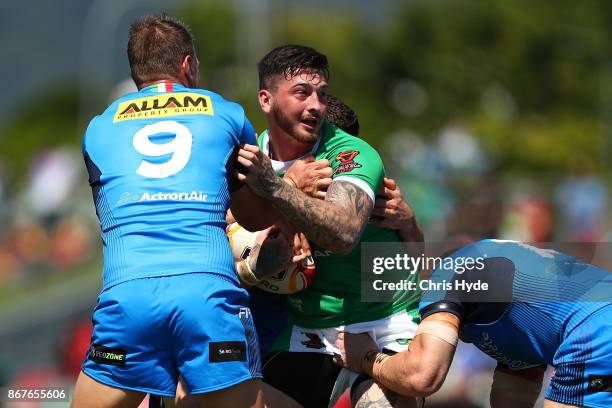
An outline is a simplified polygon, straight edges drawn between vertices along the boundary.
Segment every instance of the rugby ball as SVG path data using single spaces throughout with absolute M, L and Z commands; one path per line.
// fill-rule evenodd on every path
M 258 288 L 267 292 L 281 294 L 291 294 L 296 293 L 304 289 L 310 285 L 316 273 L 316 267 L 313 258 L 309 256 L 305 259 L 288 267 L 287 269 L 276 274 L 263 278 L 257 286 Z M 249 256 L 251 250 L 255 244 L 258 232 L 250 232 L 243 228 L 237 223 L 233 223 L 227 226 L 226 231 L 228 237 L 234 260 L 238 262 L 245 259 Z

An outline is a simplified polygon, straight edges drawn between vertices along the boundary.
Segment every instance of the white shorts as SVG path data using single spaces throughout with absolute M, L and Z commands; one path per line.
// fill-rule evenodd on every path
M 291 330 L 288 351 L 293 352 L 316 352 L 326 354 L 340 354 L 340 352 L 335 345 L 339 332 L 358 333 L 369 333 L 372 338 L 381 350 L 386 349 L 396 352 L 406 351 L 409 343 L 415 335 L 418 325 L 413 321 L 413 317 L 404 310 L 382 319 L 324 329 L 306 328 L 294 325 Z
M 335 343 L 340 332 L 357 333 L 368 333 L 378 346 L 380 350 L 386 349 L 395 352 L 406 351 L 410 342 L 414 338 L 418 325 L 410 314 L 403 310 L 392 315 L 378 320 L 322 329 L 305 328 L 297 325 L 293 325 L 285 330 L 285 334 L 281 335 L 283 339 L 276 344 L 275 351 L 280 351 L 318 353 L 332 355 L 341 353 Z M 329 407 L 333 405 L 346 389 L 350 387 L 359 375 L 343 368 L 340 373 L 335 383 L 331 397 Z

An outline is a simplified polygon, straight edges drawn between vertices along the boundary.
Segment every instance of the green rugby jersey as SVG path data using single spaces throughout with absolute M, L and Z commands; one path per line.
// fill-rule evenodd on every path
M 310 287 L 296 294 L 288 296 L 290 307 L 290 317 L 293 323 L 310 328 L 327 328 L 380 319 L 405 309 L 418 322 L 418 302 L 420 298 L 420 291 L 396 291 L 391 302 L 361 302 L 361 244 L 347 255 L 338 255 L 311 243 L 316 264 L 317 273 Z M 340 179 L 354 184 L 366 191 L 372 200 L 375 201 L 375 192 L 382 184 L 384 173 L 383 163 L 376 150 L 363 140 L 347 133 L 326 122 L 322 130 L 322 136 L 311 152 L 317 160 L 328 159 L 334 172 L 332 178 L 336 180 Z M 360 242 L 401 242 L 396 231 L 367 225 Z M 261 149 L 269 156 L 269 136 L 267 130 L 260 135 L 258 142 Z M 271 161 L 278 174 L 282 175 L 293 162 Z M 418 274 L 407 276 L 408 280 L 418 281 Z

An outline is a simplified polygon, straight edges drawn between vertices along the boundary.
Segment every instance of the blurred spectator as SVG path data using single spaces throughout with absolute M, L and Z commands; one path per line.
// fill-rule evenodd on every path
M 602 179 L 594 175 L 583 174 L 565 178 L 557 187 L 555 194 L 555 198 L 560 218 L 564 221 L 560 225 L 560 236 L 565 240 L 578 242 L 582 241 L 593 242 L 605 240 L 606 234 L 606 220 L 608 208 L 608 189 Z
M 60 345 L 60 350 L 62 358 L 60 365 L 60 371 L 61 375 L 68 378 L 70 383 L 75 382 L 79 373 L 90 344 L 93 327 L 91 320 L 85 319 L 75 322 L 68 330 L 68 336 L 64 339 Z
M 446 163 L 450 171 L 459 172 L 465 177 L 467 176 L 481 174 L 489 168 L 489 159 L 482 150 L 477 139 L 465 129 L 460 126 L 455 125 L 444 128 L 438 137 L 437 148 L 440 156 Z
M 66 207 L 79 176 L 82 172 L 82 157 L 75 148 L 59 148 L 44 152 L 35 157 L 31 164 L 30 179 L 27 190 L 27 202 L 34 216 L 52 219 L 60 215 Z
M 550 204 L 544 198 L 534 195 L 521 198 L 510 207 L 504 218 L 503 223 L 501 237 L 504 239 L 508 239 L 526 242 L 550 242 L 553 238 L 552 234 L 553 228 L 553 217 Z
M 495 238 L 499 236 L 499 228 L 503 215 L 503 205 L 501 188 L 499 179 L 492 177 L 484 177 L 476 183 L 475 187 L 468 189 L 457 194 L 460 197 L 449 216 L 447 231 L 449 236 L 455 236 L 461 234 L 468 235 L 474 239 Z
M 91 253 L 92 249 L 90 234 L 84 223 L 80 220 L 75 218 L 70 218 L 60 221 L 49 238 L 49 250 L 48 259 L 55 268 L 61 269 L 73 266 L 79 264 L 83 259 L 87 259 Z
M 8 232 L 9 240 L 12 246 L 12 250 L 15 255 L 24 266 L 30 266 L 39 267 L 47 261 L 46 257 L 48 248 L 48 237 L 44 228 L 33 220 L 33 221 L 13 226 Z
M 17 279 L 17 275 L 19 271 L 19 266 L 17 257 L 13 253 L 10 249 L 8 245 L 4 240 L 0 239 L 0 287 L 8 284 L 8 283 Z
M 13 291 L 33 285 L 45 284 L 41 277 L 52 272 L 68 273 L 72 268 L 91 260 L 93 256 L 92 242 L 98 231 L 90 226 L 95 214 L 89 210 L 91 197 L 82 167 L 82 159 L 77 149 L 73 147 L 62 147 L 46 151 L 32 158 L 29 166 L 31 170 L 25 186 L 7 186 L 0 162 L 0 288 L 10 286 Z M 9 189 L 15 193 L 8 196 L 3 193 Z M 81 210 L 85 205 L 89 209 L 85 213 Z

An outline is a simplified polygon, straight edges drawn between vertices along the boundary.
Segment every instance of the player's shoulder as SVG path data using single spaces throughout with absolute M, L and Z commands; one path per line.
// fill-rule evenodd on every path
M 90 120 L 86 129 L 85 135 L 91 134 L 97 132 L 106 132 L 107 126 L 112 124 L 115 113 L 123 100 L 125 96 L 116 100 L 109 105 L 104 111 L 97 114 Z
M 364 140 L 358 137 L 349 134 L 338 128 L 329 122 L 325 122 L 323 132 L 321 143 L 319 150 L 326 157 L 331 161 L 337 161 L 345 163 L 356 161 L 358 162 L 365 161 L 370 165 L 379 164 L 382 166 L 382 160 L 377 150 Z

